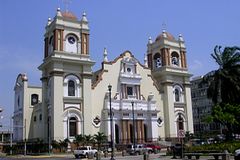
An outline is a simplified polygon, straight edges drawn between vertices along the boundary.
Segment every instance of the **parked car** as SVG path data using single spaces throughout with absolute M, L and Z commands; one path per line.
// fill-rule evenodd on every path
M 129 154 L 134 155 L 134 154 L 139 155 L 144 153 L 145 152 L 152 153 L 153 152 L 152 148 L 144 146 L 143 144 L 137 144 L 136 143 L 135 148 L 134 150 L 134 145 L 130 144 L 132 145 L 128 145 L 127 148 L 126 152 Z
M 238 149 L 235 151 L 234 160 L 240 160 L 240 149 Z
M 73 153 L 76 159 L 77 158 L 82 157 L 86 157 L 86 158 L 90 156 L 96 156 L 97 154 L 97 150 L 92 148 L 91 146 L 83 146 L 85 147 L 80 147 L 75 150 L 74 151 Z
M 145 146 L 152 149 L 152 150 L 148 152 L 154 151 L 152 152 L 156 153 L 161 151 L 161 147 L 159 145 L 153 144 L 148 144 Z
M 183 155 L 182 154 L 184 151 L 184 146 L 181 145 L 183 144 L 177 144 L 179 143 L 173 145 L 172 144 L 171 149 L 173 153 L 173 157 L 175 158 L 176 156 L 180 156 L 182 158 Z

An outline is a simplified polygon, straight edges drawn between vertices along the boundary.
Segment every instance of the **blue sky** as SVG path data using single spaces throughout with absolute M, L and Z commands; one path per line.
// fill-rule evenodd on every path
M 72 0 L 68 8 L 72 12 L 80 18 L 84 10 L 86 12 L 90 27 L 90 52 L 92 59 L 97 62 L 93 69 L 95 70 L 99 69 L 103 58 L 103 48 L 107 47 L 109 55 L 108 58 L 111 60 L 126 50 L 130 50 L 142 63 L 147 48 L 146 47 L 149 35 L 154 39 L 162 32 L 163 24 L 166 23 L 166 30 L 176 37 L 181 33 L 185 39 L 187 50 L 187 58 L 189 70 L 194 76 L 201 75 L 217 67 L 209 55 L 213 52 L 214 45 L 231 46 L 240 44 L 240 13 L 239 11 L 240 1 L 236 0 L 229 1 L 225 0 L 203 0 L 199 1 L 189 0 L 89 0 Z M 43 36 L 48 17 L 54 18 L 58 7 L 65 11 L 63 0 L 0 0 L 0 72 L 1 76 L 0 81 L 0 106 L 4 108 L 3 117 L 0 121 L 8 126 L 9 118 L 13 111 L 14 85 L 16 78 L 19 73 L 27 73 L 30 85 L 41 85 L 40 80 L 41 74 L 37 68 L 41 63 L 43 58 Z

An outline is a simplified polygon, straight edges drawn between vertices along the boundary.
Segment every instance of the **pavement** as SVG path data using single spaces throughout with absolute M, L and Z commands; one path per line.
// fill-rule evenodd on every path
M 0 160 L 4 160 L 21 159 L 58 159 L 64 159 L 62 160 L 69 159 L 75 159 L 75 158 L 72 153 L 67 153 L 69 154 L 56 154 L 34 155 L 25 155 L 27 156 L 21 155 L 17 155 L 9 156 L 2 154 L 0 154 Z M 123 156 L 119 153 L 120 154 L 115 154 L 117 155 L 113 158 L 116 160 L 145 160 L 146 156 L 142 155 L 134 156 Z M 173 160 L 172 157 L 173 156 L 166 156 L 166 154 L 164 153 L 159 153 L 157 154 L 149 154 L 149 160 Z M 211 156 L 202 156 L 201 155 L 200 160 L 213 160 L 215 159 Z M 110 155 L 107 157 L 101 157 L 101 160 L 110 160 Z M 230 160 L 234 160 L 234 157 L 232 156 L 230 156 Z M 89 160 L 86 158 L 81 158 L 81 160 Z M 94 159 L 96 159 L 95 157 Z M 186 157 L 185 159 L 187 159 Z

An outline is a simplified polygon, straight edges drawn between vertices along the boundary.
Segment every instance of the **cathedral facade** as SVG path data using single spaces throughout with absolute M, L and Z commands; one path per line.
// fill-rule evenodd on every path
M 102 67 L 93 73 L 92 68 L 95 63 L 91 58 L 91 54 L 89 48 L 89 32 L 88 21 L 84 12 L 80 21 L 72 12 L 62 12 L 58 9 L 55 17 L 48 20 L 44 37 L 45 46 L 43 62 L 38 68 L 42 73 L 41 79 L 42 87 L 29 86 L 28 82 L 28 78 L 26 74 L 19 74 L 14 87 L 15 95 L 13 126 L 13 138 L 15 141 L 28 140 L 39 138 L 45 141 L 69 139 L 74 140 L 75 136 L 81 134 L 94 134 L 98 132 L 103 132 L 110 139 L 112 132 L 115 143 L 127 144 L 133 142 L 133 138 L 139 143 L 156 141 L 160 138 L 175 138 L 184 132 L 188 131 L 193 133 L 192 109 L 190 87 L 190 75 L 188 72 L 186 60 L 186 50 L 184 41 L 181 35 L 176 39 L 169 33 L 164 30 L 155 40 L 149 39 L 147 46 L 147 51 L 143 65 L 138 61 L 130 51 L 126 51 L 118 56 L 112 62 L 108 60 L 107 49 L 104 50 Z

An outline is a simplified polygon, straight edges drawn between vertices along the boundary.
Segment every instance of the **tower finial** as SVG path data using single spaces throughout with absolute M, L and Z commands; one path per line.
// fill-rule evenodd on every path
M 52 24 L 51 23 L 51 18 L 49 16 L 47 24 L 48 25 Z
M 82 17 L 81 21 L 86 22 L 88 22 L 86 15 L 86 14 L 85 10 L 82 15 Z
M 166 29 L 166 24 L 167 23 L 163 22 L 162 27 L 162 34 L 164 38 L 167 38 Z
M 59 10 L 61 10 L 59 6 L 57 9 L 57 16 L 62 16 L 61 13 L 61 11 Z
M 178 40 L 182 42 L 184 42 L 184 40 L 182 34 L 179 34 Z
M 106 47 L 104 47 L 104 53 L 103 54 L 104 58 L 104 62 L 108 62 L 108 60 L 107 55 L 108 55 Z
M 148 44 L 152 44 L 152 39 L 153 38 L 149 37 L 148 42 Z

